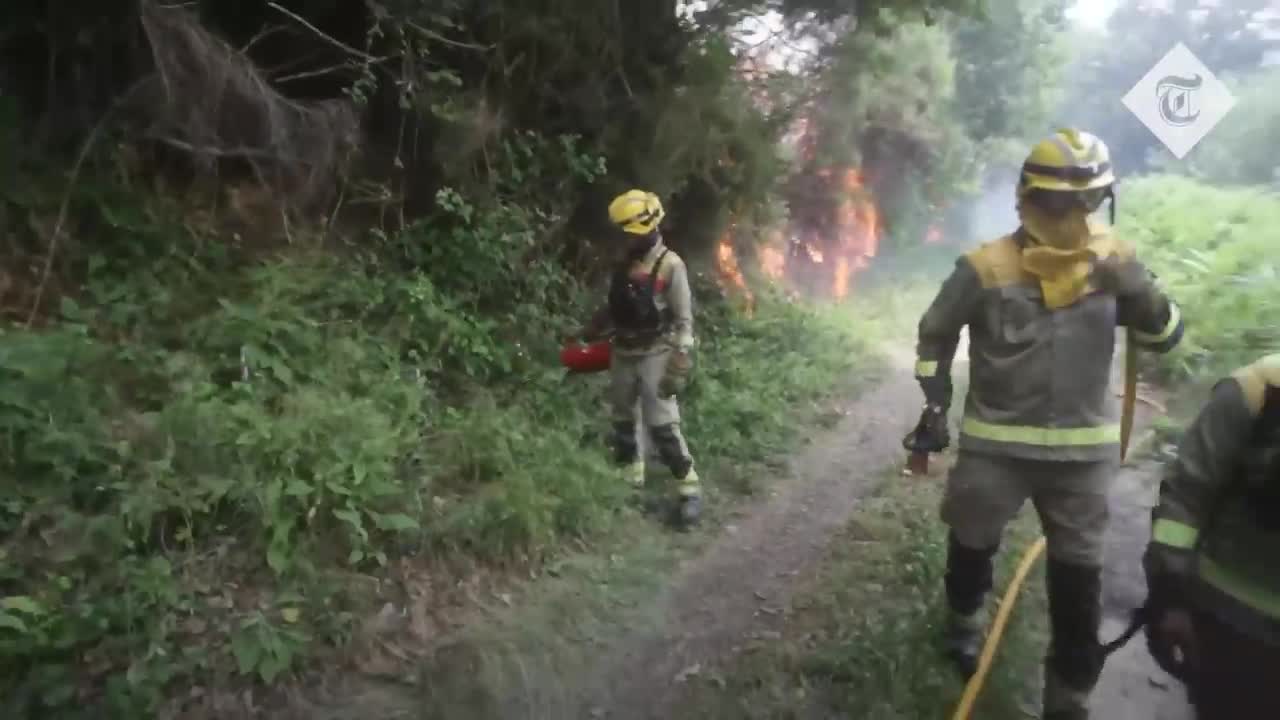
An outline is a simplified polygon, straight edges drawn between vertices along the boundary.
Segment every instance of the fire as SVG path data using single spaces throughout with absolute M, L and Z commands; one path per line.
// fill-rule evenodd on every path
M 881 231 L 879 211 L 866 187 L 862 171 L 856 167 L 846 170 L 842 178 L 845 193 L 837 212 L 836 243 L 839 256 L 832 291 L 835 299 L 844 299 L 848 294 L 852 275 L 869 266 L 869 260 L 878 254 Z
M 846 257 L 840 256 L 837 261 L 833 293 L 838 299 L 847 296 L 849 279 L 851 273 L 851 269 L 849 261 Z
M 721 287 L 727 290 L 731 288 L 735 291 L 740 293 L 744 299 L 746 312 L 751 313 L 754 306 L 754 296 L 747 284 L 738 262 L 732 239 L 736 223 L 731 223 L 722 236 L 718 244 L 717 261 L 717 268 Z
M 943 234 L 941 228 L 936 225 L 931 225 L 926 232 L 925 243 L 928 244 L 940 244 L 943 240 Z
M 781 280 L 784 276 L 786 260 L 785 255 L 782 249 L 773 245 L 762 248 L 760 255 L 761 269 L 767 277 L 774 281 Z
M 796 211 L 788 231 L 790 242 L 783 239 L 783 232 L 774 232 L 759 254 L 762 272 L 773 281 L 786 281 L 803 288 L 825 287 L 832 298 L 841 299 L 848 297 L 855 274 L 870 266 L 871 259 L 877 256 L 883 228 L 878 209 L 861 168 L 815 167 L 810 175 L 797 177 Z

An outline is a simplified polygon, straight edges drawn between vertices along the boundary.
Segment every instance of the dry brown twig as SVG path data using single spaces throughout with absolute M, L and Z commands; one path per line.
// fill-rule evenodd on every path
M 210 168 L 220 159 L 236 159 L 248 163 L 262 184 L 275 192 L 285 213 L 291 207 L 302 209 L 330 203 L 339 179 L 344 177 L 360 128 L 354 105 L 346 99 L 303 103 L 291 100 L 275 90 L 245 54 L 202 27 L 196 16 L 183 6 L 160 6 L 151 0 L 142 0 L 138 11 L 154 62 L 154 71 L 118 99 L 81 144 L 52 232 L 41 275 L 25 325 L 31 327 L 39 314 L 67 223 L 72 194 L 88 157 L 119 109 L 128 107 L 143 120 L 142 136 L 181 150 Z M 325 39 L 361 59 L 375 62 L 379 59 L 334 40 L 274 2 L 269 5 L 299 21 Z
M 156 71 L 150 106 L 143 109 L 149 120 L 146 136 L 184 151 L 211 167 L 216 160 L 232 158 L 246 162 L 263 185 L 274 191 L 282 205 L 300 209 L 329 204 L 356 144 L 359 125 L 353 102 L 343 99 L 300 103 L 280 94 L 246 55 L 206 30 L 191 12 L 144 2 L 141 8 L 142 23 L 150 43 Z M 377 62 L 377 58 L 338 42 L 293 13 L 270 3 L 277 9 L 358 58 Z

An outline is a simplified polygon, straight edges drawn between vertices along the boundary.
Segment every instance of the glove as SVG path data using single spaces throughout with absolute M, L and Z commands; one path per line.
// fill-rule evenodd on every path
M 1197 642 L 1193 618 L 1183 599 L 1187 596 L 1182 577 L 1173 573 L 1148 571 L 1149 594 L 1143 610 L 1146 615 L 1145 633 L 1150 654 L 1166 672 L 1185 683 L 1190 672 L 1198 661 Z
M 1113 255 L 1094 263 L 1090 278 L 1091 284 L 1100 290 L 1117 297 L 1131 297 L 1143 295 L 1149 292 L 1154 276 L 1139 260 L 1131 258 L 1125 260 Z
M 673 397 L 683 392 L 687 386 L 693 364 L 691 354 L 686 350 L 676 350 L 671 353 L 667 361 L 664 373 L 659 383 L 658 392 L 661 397 Z
M 1187 682 L 1199 662 L 1197 642 L 1197 637 L 1191 612 L 1185 608 L 1175 607 L 1154 609 L 1145 629 L 1148 648 L 1153 659 L 1168 673 L 1181 681 Z
M 903 448 L 909 451 L 933 453 L 940 452 L 949 447 L 950 441 L 945 408 L 939 404 L 927 403 L 915 428 L 903 438 Z

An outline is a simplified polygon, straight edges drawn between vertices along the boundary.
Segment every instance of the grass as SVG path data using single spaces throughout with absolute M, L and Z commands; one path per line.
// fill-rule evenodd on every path
M 865 501 L 856 516 L 830 548 L 817 577 L 799 593 L 778 640 L 755 644 L 714 683 L 697 685 L 690 691 L 691 717 L 798 718 L 835 716 L 887 720 L 947 717 L 958 700 L 963 685 L 941 659 L 938 638 L 946 605 L 942 594 L 947 532 L 936 516 L 942 488 L 940 476 L 925 479 L 889 477 L 878 495 Z M 1023 704 L 1035 700 L 1045 636 L 1045 605 L 1042 567 L 1032 573 L 1022 593 L 995 666 L 974 716 L 989 720 L 1024 719 Z M 1023 548 L 1039 535 L 1033 514 L 1025 511 L 1007 533 L 997 576 L 997 593 L 1002 591 Z

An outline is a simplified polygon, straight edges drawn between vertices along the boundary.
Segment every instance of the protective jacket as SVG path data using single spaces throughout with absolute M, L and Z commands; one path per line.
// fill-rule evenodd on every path
M 612 280 L 609 303 L 603 310 L 605 322 L 614 329 L 614 352 L 623 355 L 646 355 L 672 350 L 688 351 L 693 345 L 692 297 L 685 262 L 661 242 L 657 242 L 644 256 L 627 264 L 616 273 Z
M 1280 648 L 1280 353 L 1245 367 L 1215 386 L 1211 398 L 1182 439 L 1177 461 L 1171 465 L 1161 486 L 1159 502 L 1153 513 L 1153 535 L 1144 562 L 1153 595 L 1199 607 L 1248 636 Z
M 1078 300 L 1053 310 L 1046 306 L 1040 280 L 1026 269 L 1021 253 L 1032 241 L 1023 229 L 983 245 L 961 257 L 919 324 L 916 375 L 930 403 L 949 408 L 951 397 L 950 370 L 962 327 L 969 328 L 970 382 L 960 434 L 961 449 L 1038 460 L 1104 461 L 1118 456 L 1120 432 L 1116 399 L 1109 390 L 1117 326 L 1130 327 L 1143 348 L 1164 353 L 1179 343 L 1183 327 L 1178 307 L 1161 292 L 1150 275 L 1145 293 L 1119 298 L 1086 285 Z M 1122 259 L 1133 259 L 1133 248 L 1110 238 L 1104 245 Z

